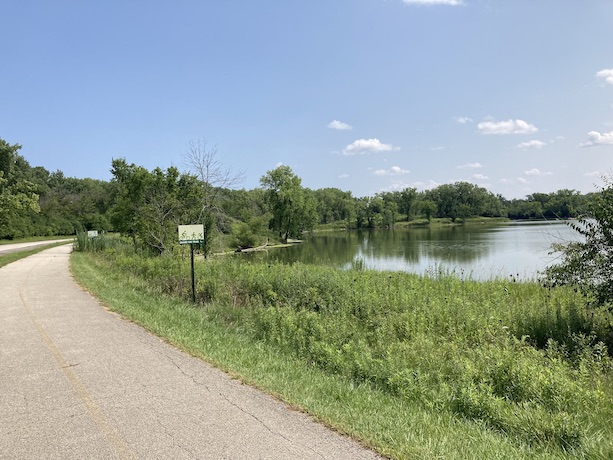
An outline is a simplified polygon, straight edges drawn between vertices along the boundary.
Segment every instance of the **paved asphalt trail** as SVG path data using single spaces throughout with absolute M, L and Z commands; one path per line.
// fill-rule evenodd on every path
M 6 244 L 0 245 L 0 255 L 15 252 L 26 250 L 33 249 L 37 247 L 63 241 L 72 242 L 72 240 L 62 239 L 57 239 L 55 240 L 48 240 L 35 242 L 17 243 Z
M 290 410 L 283 404 L 166 344 L 137 326 L 107 311 L 74 283 L 67 268 L 71 245 L 50 249 L 0 268 L 0 459 L 9 459 L 373 459 L 378 457 L 351 440 L 321 426 L 302 413 Z

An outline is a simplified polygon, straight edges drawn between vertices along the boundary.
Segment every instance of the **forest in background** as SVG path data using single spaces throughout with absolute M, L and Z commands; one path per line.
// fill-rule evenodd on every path
M 11 145 L 0 138 L 0 239 L 13 239 L 36 236 L 72 235 L 86 230 L 115 231 L 132 238 L 136 242 L 161 253 L 176 241 L 176 226 L 180 224 L 203 223 L 206 234 L 204 252 L 209 252 L 218 247 L 252 247 L 270 240 L 286 241 L 290 238 L 299 238 L 302 232 L 325 226 L 335 228 L 391 228 L 400 223 L 427 224 L 433 219 L 444 219 L 450 222 L 461 222 L 468 218 L 482 217 L 518 219 L 564 219 L 578 217 L 584 213 L 591 194 L 583 195 L 578 191 L 565 189 L 548 193 L 534 193 L 522 199 L 506 199 L 472 183 L 462 182 L 440 185 L 430 190 L 418 191 L 414 188 L 377 193 L 373 196 L 354 197 L 351 192 L 334 188 L 310 189 L 302 186 L 301 179 L 286 165 L 270 171 L 260 179 L 261 187 L 250 190 L 239 189 L 240 175 L 234 175 L 219 162 L 216 150 L 202 141 L 191 143 L 184 159 L 189 169 L 182 173 L 177 167 L 146 169 L 121 158 L 112 160 L 110 181 L 67 177 L 60 171 L 51 172 L 40 166 L 32 166 L 19 152 L 21 145 Z

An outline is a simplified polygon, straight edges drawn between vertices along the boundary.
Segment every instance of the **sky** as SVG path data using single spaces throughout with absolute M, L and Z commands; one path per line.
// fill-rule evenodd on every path
M 72 177 L 111 180 L 111 160 L 118 157 L 149 169 L 175 167 L 186 172 L 185 157 L 190 142 L 206 141 L 224 167 L 245 177 L 239 188 L 259 188 L 262 175 L 282 164 L 290 166 L 308 188 L 336 187 L 360 197 L 412 187 L 423 190 L 458 181 L 468 181 L 509 198 L 522 198 L 531 193 L 573 189 L 585 193 L 595 191 L 613 167 L 613 0 L 352 0 L 120 0 L 3 0 L 0 9 L 0 54 L 3 64 L 0 74 L 0 139 L 22 145 L 20 153 L 31 164 Z

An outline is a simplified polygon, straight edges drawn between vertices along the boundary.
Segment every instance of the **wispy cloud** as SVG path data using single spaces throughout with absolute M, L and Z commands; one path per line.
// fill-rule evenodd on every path
M 606 133 L 602 133 L 595 131 L 591 131 L 587 134 L 589 139 L 585 142 L 580 144 L 581 147 L 588 147 L 600 145 L 613 145 L 613 131 Z
M 609 84 L 613 85 L 613 68 L 611 69 L 605 69 L 601 70 L 594 75 L 598 78 L 604 79 L 605 82 Z
M 463 165 L 458 166 L 457 168 L 460 169 L 477 169 L 482 168 L 485 166 L 480 163 L 476 162 L 474 163 L 470 163 Z
M 388 192 L 401 191 L 409 187 L 410 187 L 410 185 L 406 183 L 401 181 L 398 181 L 393 183 L 386 187 L 379 189 L 380 192 Z
M 527 184 L 528 182 L 525 178 L 519 177 L 518 176 L 517 181 L 522 184 Z
M 455 119 L 458 123 L 463 124 L 469 124 L 474 122 L 474 120 L 472 118 L 464 116 L 457 116 L 459 117 L 455 117 Z
M 334 120 L 328 124 L 327 127 L 332 129 L 339 130 L 352 130 L 353 128 L 352 126 L 346 123 L 336 120 Z
M 518 144 L 518 148 L 526 150 L 529 149 L 539 149 L 545 146 L 546 144 L 545 142 L 538 140 L 532 140 Z
M 348 145 L 343 149 L 342 154 L 346 156 L 359 155 L 400 150 L 399 147 L 396 147 L 390 144 L 381 143 L 376 137 L 372 139 L 359 139 Z
M 338 178 L 341 179 L 349 178 L 350 176 L 349 174 L 345 173 L 340 175 L 339 174 Z
M 437 187 L 442 184 L 438 182 L 434 181 L 431 179 L 429 181 L 425 182 L 421 181 L 415 182 L 413 182 L 412 186 L 418 189 L 423 190 L 430 190 Z
M 542 172 L 538 169 L 536 168 L 534 168 L 523 172 L 525 175 L 530 176 L 546 176 L 554 174 L 551 172 Z
M 491 121 L 482 122 L 477 125 L 478 130 L 483 134 L 490 135 L 524 134 L 529 134 L 537 132 L 538 130 L 534 125 L 523 120 L 518 119 L 514 120 L 510 120 L 497 122 Z
M 444 5 L 457 6 L 465 4 L 462 0 L 402 0 L 406 4 L 429 5 Z
M 389 169 L 382 169 L 376 170 L 375 169 L 374 174 L 380 176 L 391 176 L 408 174 L 411 172 L 398 166 L 393 166 Z
M 489 178 L 488 176 L 481 174 L 474 174 L 470 177 L 473 179 L 480 180 L 488 180 Z

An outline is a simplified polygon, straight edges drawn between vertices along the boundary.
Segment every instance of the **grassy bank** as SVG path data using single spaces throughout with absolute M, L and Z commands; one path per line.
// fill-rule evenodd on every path
M 107 251 L 97 255 L 74 253 L 71 264 L 76 277 L 112 308 L 174 344 L 315 415 L 319 419 L 394 458 L 465 458 L 469 451 L 474 458 L 611 458 L 613 454 L 611 365 L 603 343 L 610 339 L 609 318 L 586 312 L 582 298 L 571 290 L 547 290 L 534 283 L 464 281 L 441 274 L 428 278 L 406 274 L 363 271 L 339 271 L 326 267 L 249 263 L 234 258 L 197 263 L 198 307 L 188 304 L 190 284 L 187 259 L 169 257 L 149 259 Z

